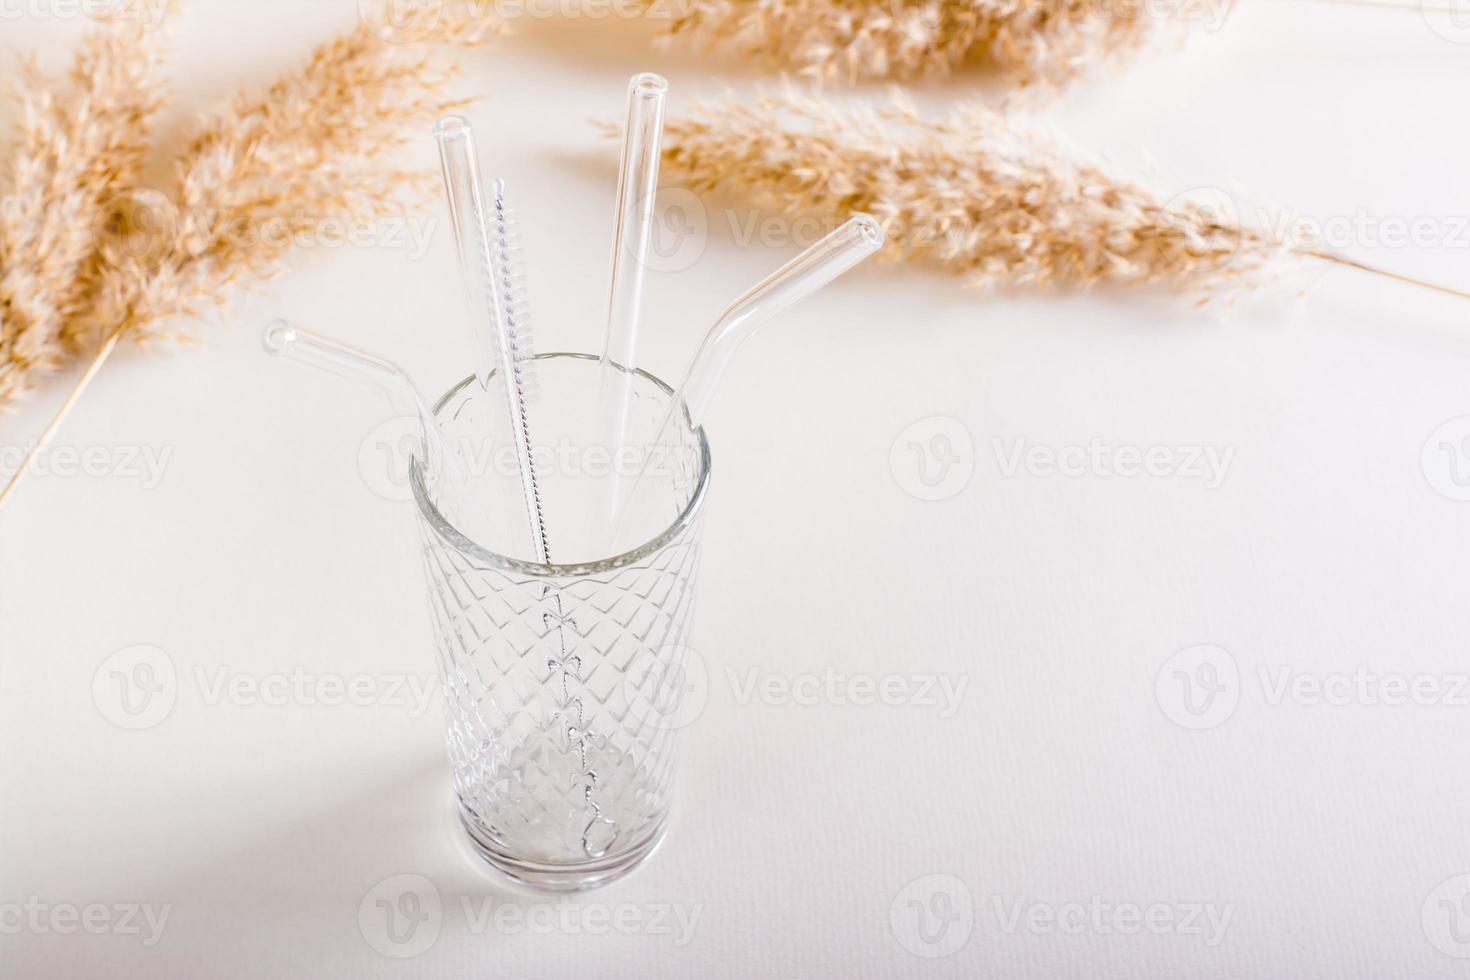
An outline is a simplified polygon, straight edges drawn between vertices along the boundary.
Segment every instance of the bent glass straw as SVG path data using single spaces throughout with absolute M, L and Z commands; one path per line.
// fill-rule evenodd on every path
M 606 448 L 614 459 L 626 441 L 637 356 L 638 327 L 652 239 L 662 146 L 664 106 L 668 85 L 664 77 L 644 72 L 630 79 L 616 206 L 612 270 L 606 334 L 600 369 L 601 378 L 595 423 L 596 443 Z M 609 535 L 620 504 L 622 481 L 613 474 L 601 488 L 594 482 L 589 484 L 590 503 L 589 532 Z
M 816 244 L 740 297 L 720 318 L 705 337 L 649 444 L 651 451 L 663 445 L 680 414 L 686 414 L 690 430 L 698 429 L 737 350 L 761 327 L 842 275 L 882 247 L 885 235 L 877 221 L 867 214 L 857 214 Z M 628 523 L 644 504 L 638 491 L 651 460 L 645 460 L 633 485 L 628 502 L 615 521 L 614 545 L 622 539 Z
M 460 476 L 457 459 L 448 451 L 441 431 L 433 413 L 405 372 L 390 361 L 297 328 L 284 320 L 276 320 L 267 326 L 262 336 L 263 347 L 272 355 L 322 370 L 381 392 L 387 397 L 398 415 L 418 419 L 421 428 L 420 449 L 431 473 L 435 465 L 442 462 L 451 478 Z

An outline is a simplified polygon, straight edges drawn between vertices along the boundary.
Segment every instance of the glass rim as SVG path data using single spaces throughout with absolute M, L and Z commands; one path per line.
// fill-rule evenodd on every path
M 591 561 L 566 564 L 544 564 L 504 555 L 486 547 L 468 536 L 443 515 L 425 485 L 419 458 L 415 456 L 410 465 L 410 484 L 420 513 L 433 531 L 458 551 L 501 571 L 544 578 L 582 577 L 616 570 L 633 565 L 666 547 L 691 526 L 701 511 L 707 494 L 711 471 L 711 456 L 707 438 L 702 426 L 695 430 L 699 449 L 699 480 L 685 507 L 670 525 L 644 543 L 614 556 Z M 433 411 L 436 418 L 455 396 L 477 379 L 471 374 L 454 385 L 435 402 Z M 567 359 L 601 362 L 599 355 L 571 352 L 549 352 L 536 355 L 533 360 Z M 632 373 L 647 380 L 672 399 L 676 392 L 661 379 L 642 369 L 635 368 Z M 686 406 L 683 414 L 686 423 L 690 422 Z

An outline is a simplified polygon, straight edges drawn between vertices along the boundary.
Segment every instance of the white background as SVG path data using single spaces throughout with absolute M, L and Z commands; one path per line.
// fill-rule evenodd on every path
M 470 863 L 452 825 L 438 709 L 210 700 L 218 678 L 432 676 L 434 661 L 410 512 L 373 494 L 359 470 L 359 447 L 384 413 L 374 396 L 267 360 L 259 328 L 279 314 L 399 359 L 431 391 L 465 372 L 449 233 L 441 221 L 423 258 L 386 246 L 296 256 L 289 276 L 242 301 L 227 322 L 197 324 L 203 350 L 120 354 L 67 424 L 57 445 L 170 453 L 156 487 L 124 474 L 32 479 L 0 518 L 0 904 L 171 906 L 163 936 L 0 934 L 0 975 L 28 977 L 751 976 L 774 977 L 1456 977 L 1470 971 L 1470 914 L 1455 908 L 1470 886 L 1470 710 L 1463 690 L 1470 505 L 1449 498 L 1462 428 L 1429 440 L 1443 423 L 1470 415 L 1470 305 L 1344 271 L 1315 274 L 1231 310 L 1126 294 L 979 296 L 939 273 L 872 267 L 850 277 L 748 345 L 709 422 L 717 470 L 693 643 L 709 669 L 702 713 L 689 725 L 675 826 L 661 852 L 634 877 L 565 906 L 477 925 L 484 901 L 533 908 Z M 1224 28 L 1080 86 L 1042 112 L 1074 141 L 1172 193 L 1211 185 L 1315 219 L 1465 217 L 1470 29 L 1434 31 L 1420 14 L 1245 0 Z M 472 113 L 524 212 L 541 348 L 595 347 L 603 308 L 616 151 L 586 121 L 619 114 L 628 75 L 656 69 L 672 81 L 671 109 L 759 81 L 750 69 L 649 45 L 649 24 L 535 23 L 471 61 L 464 92 L 488 96 Z M 357 15 L 353 3 L 210 2 L 176 19 L 168 135 L 238 87 L 263 85 Z M 735 241 L 723 201 L 710 201 L 708 242 L 694 264 L 652 281 L 646 364 L 674 374 L 723 303 L 797 250 Z M 1201 446 L 1234 453 L 1224 480 L 1004 472 L 1011 447 L 1085 445 L 1095 437 L 1108 446 Z M 850 679 L 935 674 L 965 685 L 958 707 L 740 702 L 750 673 L 793 680 L 831 668 Z M 156 645 L 176 670 L 171 713 L 146 731 L 125 731 L 92 681 L 116 651 Z M 442 901 L 438 939 L 415 959 L 380 956 L 358 916 L 396 875 L 423 876 Z M 1326 679 L 1360 669 L 1396 678 L 1433 677 L 1443 704 L 1321 703 L 1275 690 L 1281 675 Z M 1360 259 L 1470 285 L 1470 233 L 1448 221 L 1436 247 L 1392 247 L 1367 234 L 1345 243 Z M 918 459 L 899 434 L 939 415 L 974 474 L 942 502 L 917 499 Z M 0 24 L 7 46 L 45 45 L 54 61 L 86 25 L 28 12 Z M 23 446 L 62 395 L 62 382 L 0 423 L 0 442 Z M 1189 715 L 1176 669 L 1194 677 L 1203 656 L 1226 688 L 1210 712 Z M 1180 927 L 1192 904 L 1230 915 L 1222 936 Z M 585 933 L 625 905 L 645 926 L 631 935 Z M 981 91 L 969 77 L 925 90 L 931 106 Z M 691 936 L 654 919 L 660 905 L 699 915 Z M 1160 934 L 1114 928 L 1154 904 Z M 1069 919 L 1068 902 L 1107 906 L 1103 919 Z M 435 166 L 427 119 L 415 162 Z M 1046 929 L 1049 908 L 1080 929 Z

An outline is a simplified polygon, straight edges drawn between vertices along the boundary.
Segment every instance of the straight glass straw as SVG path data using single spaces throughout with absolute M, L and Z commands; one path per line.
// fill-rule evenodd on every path
M 504 301 L 497 284 L 491 257 L 487 211 L 472 126 L 463 116 L 451 115 L 440 119 L 433 130 L 439 150 L 449 212 L 461 265 L 462 278 L 479 352 L 477 374 L 482 387 L 488 387 L 490 377 L 499 366 L 498 330 L 504 316 Z
M 514 445 L 531 552 L 541 564 L 550 562 L 545 529 L 535 477 L 528 425 L 525 420 L 524 392 L 518 382 L 519 372 L 507 298 L 503 290 L 491 237 L 489 210 L 481 178 L 473 130 L 466 118 L 452 115 L 442 118 L 435 128 L 468 307 L 478 341 L 480 357 L 477 373 L 482 389 L 492 396 L 487 428 L 491 437 L 504 436 Z M 515 519 L 505 522 L 508 543 L 521 538 Z M 500 381 L 492 394 L 490 378 L 497 370 Z
M 601 361 L 601 377 L 595 426 L 596 440 L 615 460 L 626 442 L 638 348 L 638 335 L 643 295 L 652 242 L 662 146 L 664 107 L 668 84 L 657 74 L 641 73 L 630 80 L 615 216 L 614 243 L 606 336 Z M 623 485 L 615 468 L 603 487 L 589 480 L 591 503 L 588 529 L 595 542 L 600 536 L 609 546 L 613 518 L 621 505 Z
M 630 521 L 645 504 L 639 491 L 654 453 L 666 449 L 665 441 L 682 415 L 691 430 L 698 429 L 737 350 L 762 326 L 836 279 L 882 247 L 885 235 L 877 221 L 866 214 L 857 214 L 816 244 L 744 294 L 728 308 L 705 337 L 648 446 L 649 451 L 630 492 L 628 502 L 614 519 L 614 543 L 633 544 L 620 542 Z

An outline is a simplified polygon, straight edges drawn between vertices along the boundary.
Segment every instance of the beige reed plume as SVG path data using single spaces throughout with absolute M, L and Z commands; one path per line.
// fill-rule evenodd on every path
M 59 114 L 48 96 L 32 94 L 25 143 L 8 195 L 24 204 L 7 210 L 0 257 L 0 405 L 33 387 L 39 376 L 55 368 L 66 350 L 92 352 L 87 369 L 0 496 L 2 507 L 34 459 L 122 340 L 171 338 L 170 322 L 222 309 L 233 287 L 273 275 L 298 234 L 324 220 L 359 219 L 394 213 L 432 186 L 432 174 L 396 170 L 388 162 L 406 141 L 403 131 L 456 106 L 444 93 L 456 69 L 431 44 L 477 45 L 499 30 L 473 3 L 452 9 L 408 44 L 388 21 L 364 20 L 356 29 L 318 48 L 303 68 L 281 79 L 260 96 L 240 96 L 206 119 L 175 159 L 172 196 L 136 187 L 140 147 L 134 142 L 135 122 L 150 118 L 157 103 L 150 72 L 158 57 L 142 34 L 120 34 L 94 49 L 100 95 L 94 103 L 78 102 L 72 125 L 95 133 L 95 151 L 82 155 L 54 120 Z M 135 111 L 91 111 L 88 105 L 134 106 Z M 52 165 L 64 156 L 69 164 L 58 174 Z
M 1052 138 L 1018 129 L 1004 116 L 977 106 L 962 106 L 939 120 L 926 120 L 899 97 L 880 109 L 842 109 L 790 90 L 749 99 L 732 97 L 667 122 L 665 171 L 680 176 L 692 191 L 725 191 L 782 214 L 819 216 L 838 223 L 852 212 L 869 212 L 886 228 L 888 257 L 926 262 L 953 271 L 980 288 L 1152 284 L 1209 294 L 1259 282 L 1272 267 L 1294 256 L 1314 257 L 1459 296 L 1470 294 L 1371 267 L 1305 242 L 1287 245 L 1241 222 L 1230 210 L 1184 199 L 1167 200 L 1095 163 L 1083 160 Z
M 93 32 L 78 49 L 70 72 L 69 87 L 58 93 L 31 59 L 23 63 L 18 94 L 19 135 L 0 186 L 0 330 L 0 408 L 17 399 L 60 365 L 67 353 L 59 343 L 67 324 L 85 309 L 99 275 L 95 233 L 95 218 L 107 198 L 120 186 L 132 186 L 138 180 L 153 121 L 163 102 L 158 47 L 145 43 L 144 28 L 135 24 L 120 24 Z
M 1190 30 L 1217 31 L 1232 14 L 1239 0 L 638 0 L 649 18 L 669 20 L 667 38 L 685 35 L 713 48 L 726 50 L 815 79 L 912 79 L 943 76 L 960 67 L 983 64 L 997 69 L 1018 86 L 1056 87 L 1098 67 L 1119 61 L 1149 46 L 1183 39 Z M 1423 0 L 1313 0 L 1320 3 L 1453 16 L 1455 5 Z
M 816 78 L 914 78 L 943 75 L 960 66 L 983 63 L 997 67 L 1020 84 L 1064 82 L 1097 65 L 1132 53 L 1170 32 L 1182 36 L 1182 28 L 1207 9 L 1213 21 L 1224 18 L 1235 0 L 1217 0 L 1206 6 L 1195 0 L 818 0 L 685 0 L 674 4 L 670 35 L 689 35 L 705 43 Z M 666 9 L 670 0 L 641 0 L 651 17 Z

